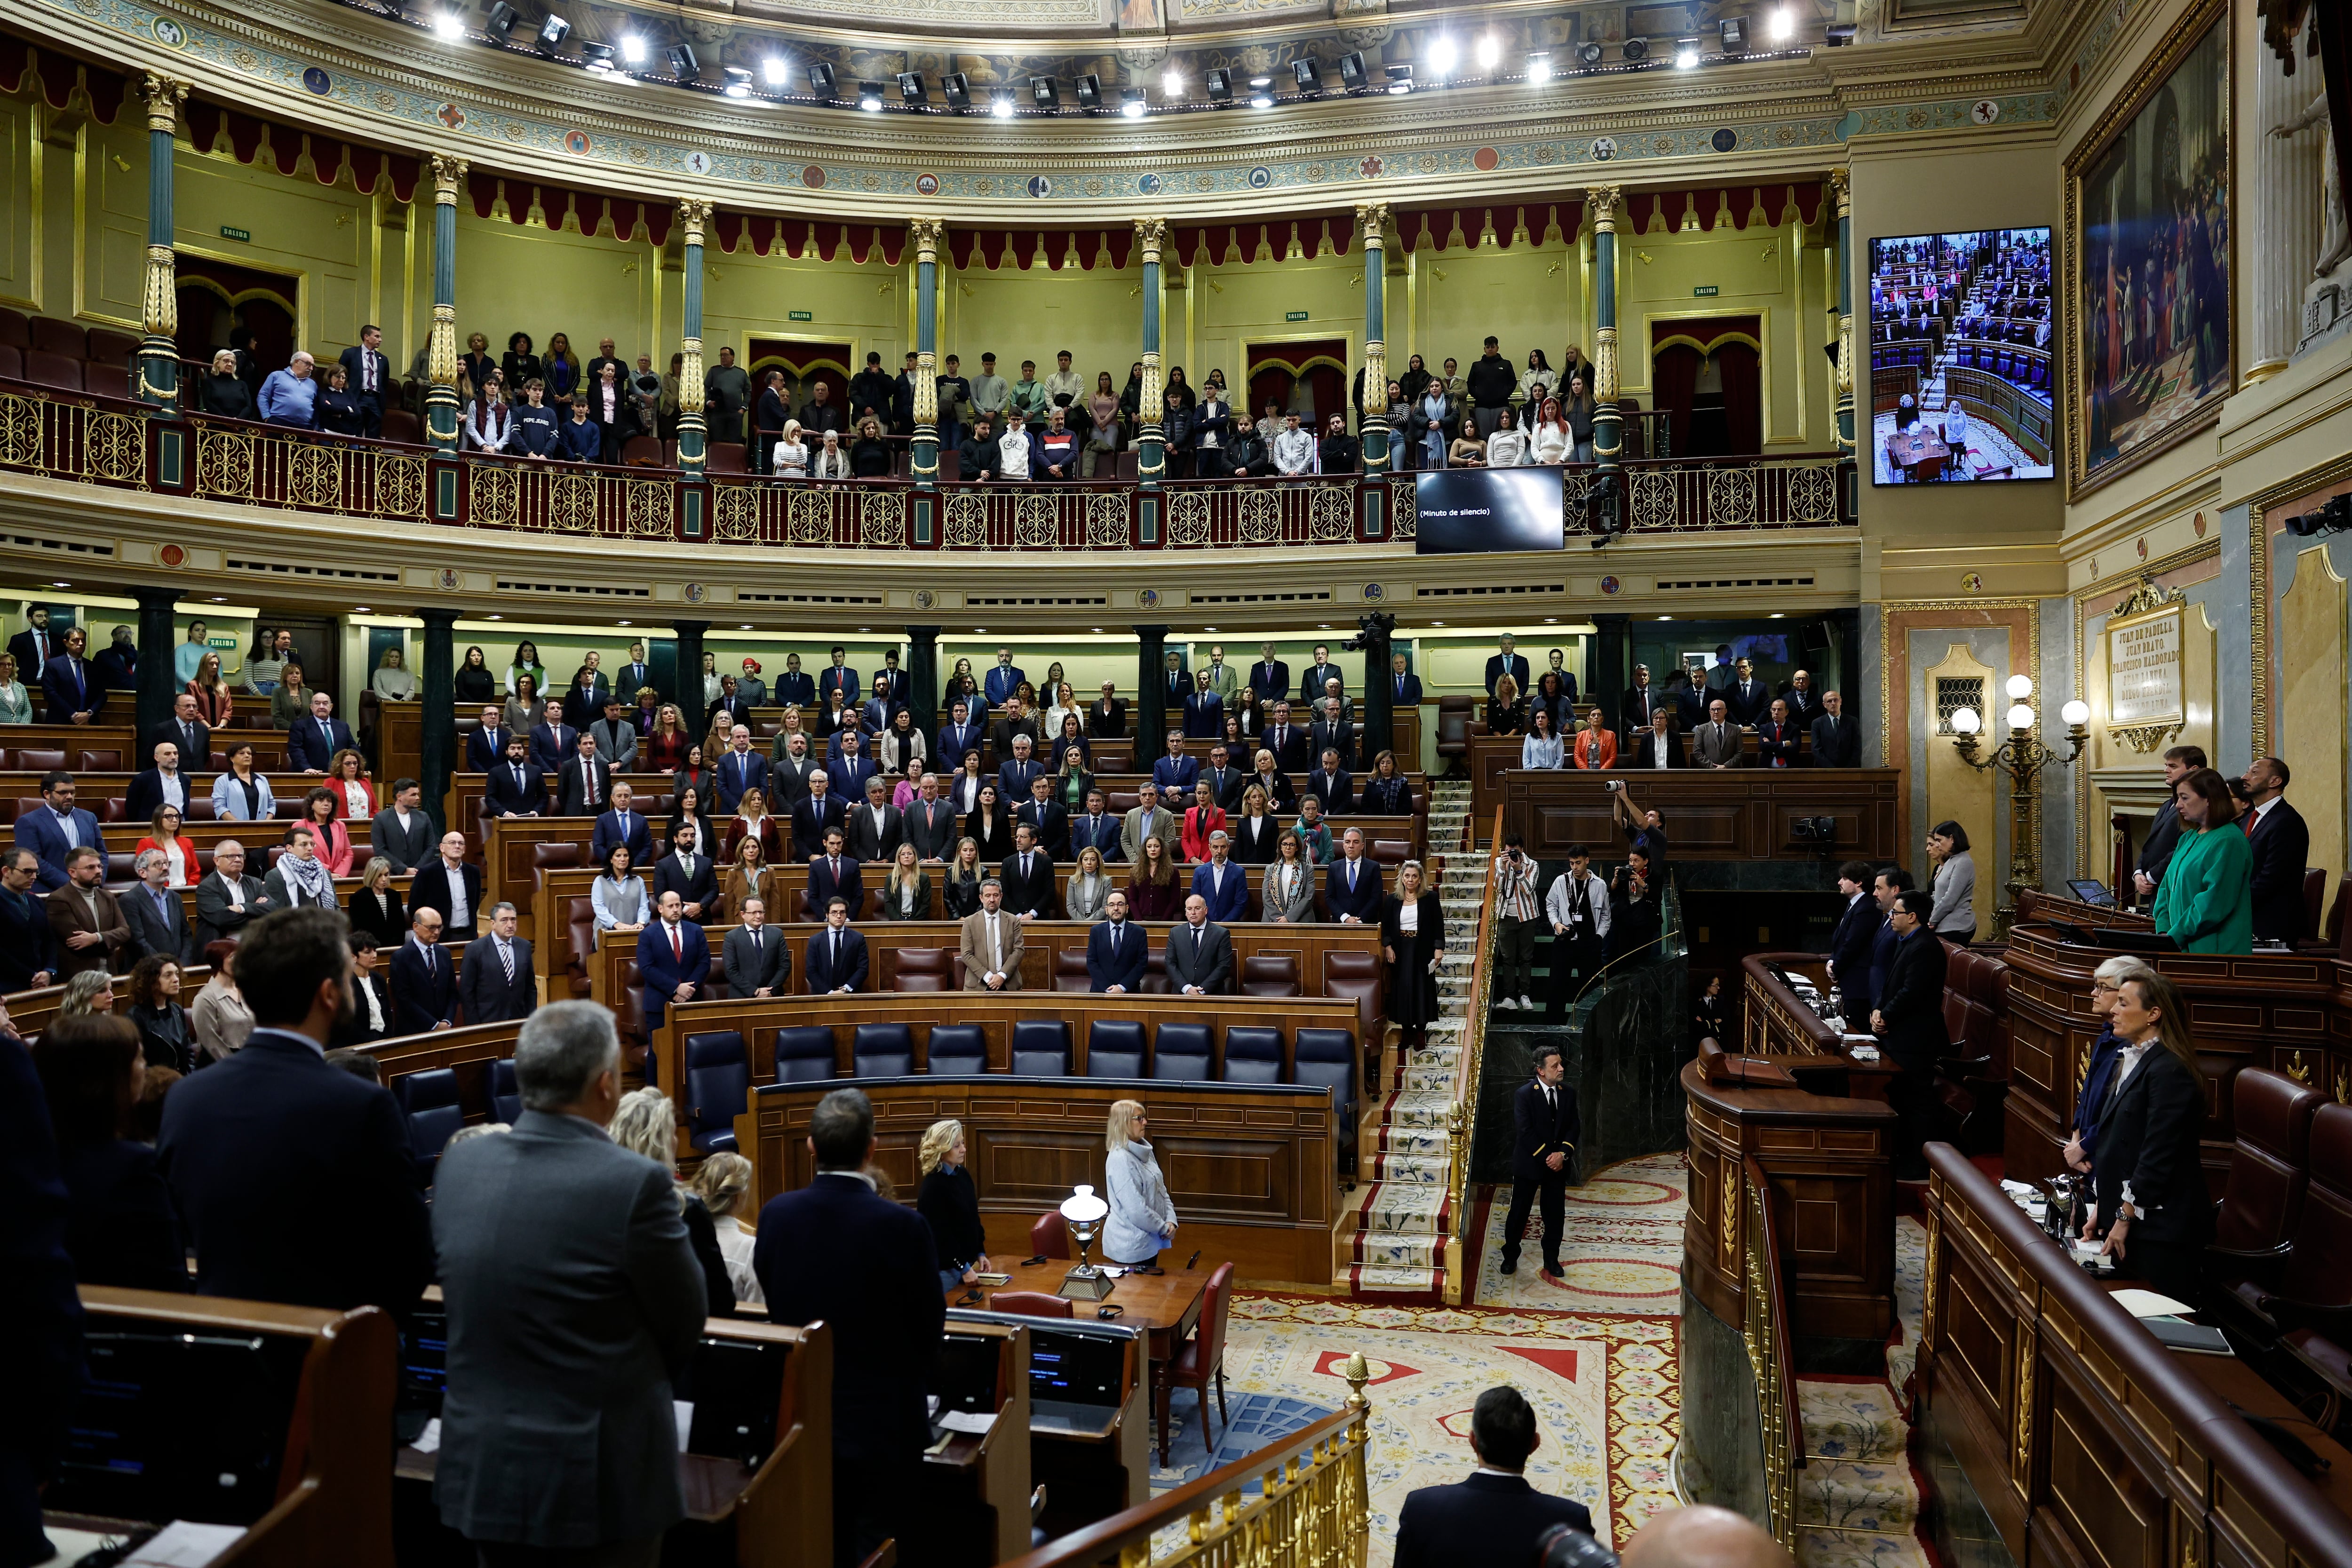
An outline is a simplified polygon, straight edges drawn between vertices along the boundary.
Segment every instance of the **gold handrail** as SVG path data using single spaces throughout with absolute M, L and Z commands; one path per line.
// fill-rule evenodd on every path
M 1743 1339 L 1757 1384 L 1770 1525 L 1774 1537 L 1783 1545 L 1794 1549 L 1795 1475 L 1802 1463 L 1802 1430 L 1787 1319 L 1788 1295 L 1768 1181 L 1758 1161 L 1749 1156 L 1742 1161 L 1739 1183 L 1747 1223 L 1743 1230 Z
M 1468 1257 L 1470 1143 L 1482 1075 L 1487 995 L 1500 926 L 1494 917 L 1496 865 L 1492 854 L 1485 856 L 1468 1005 L 1453 1105 L 1448 1113 L 1448 1170 L 1445 1188 L 1451 1198 L 1452 1223 L 1445 1237 L 1445 1298 L 1449 1305 L 1463 1305 L 1472 1295 Z M 1496 808 L 1489 845 L 1500 846 L 1503 829 L 1503 810 Z M 1478 853 L 1474 844 L 1466 853 Z
M 1371 1372 L 1361 1352 L 1353 1352 L 1339 1369 L 1351 1390 L 1343 1408 L 1280 1440 L 1173 1490 L 1014 1559 L 1006 1568 L 1144 1568 L 1154 1563 L 1153 1538 L 1181 1523 L 1186 1539 L 1155 1561 L 1160 1568 L 1363 1568 L 1370 1538 L 1368 1471 L 1369 1404 L 1363 1392 Z M 1255 1498 L 1244 1497 L 1244 1489 L 1255 1481 L 1260 1489 Z

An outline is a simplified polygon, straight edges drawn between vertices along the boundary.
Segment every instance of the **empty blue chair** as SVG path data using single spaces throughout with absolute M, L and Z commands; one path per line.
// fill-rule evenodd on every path
M 1273 1026 L 1234 1026 L 1226 1029 L 1223 1082 L 1273 1085 L 1281 1081 L 1282 1050 L 1280 1030 Z
M 1305 1087 L 1328 1087 L 1332 1092 L 1332 1106 L 1338 1123 L 1338 1141 L 1342 1156 L 1353 1161 L 1357 1118 L 1353 1034 L 1344 1029 L 1299 1027 L 1296 1033 L 1293 1082 Z
M 522 1108 L 512 1058 L 502 1058 L 492 1063 L 492 1107 L 494 1120 L 512 1125 L 519 1118 Z
M 1131 1019 L 1095 1019 L 1088 1030 L 1087 1078 L 1095 1079 L 1141 1079 L 1145 1073 L 1145 1034 L 1142 1021 Z
M 1207 1025 L 1185 1022 L 1162 1023 L 1156 1031 L 1151 1076 L 1155 1080 L 1204 1082 L 1212 1080 L 1213 1059 L 1211 1029 Z
M 908 1076 L 913 1073 L 914 1048 L 911 1029 L 903 1023 L 868 1023 L 856 1025 L 853 1043 L 853 1076 L 861 1078 Z
M 683 1041 L 688 1131 L 692 1147 L 704 1154 L 738 1149 L 733 1121 L 745 1110 L 751 1078 L 749 1051 L 743 1036 L 736 1030 L 689 1033 Z
M 450 1136 L 466 1121 L 455 1068 L 443 1068 L 413 1073 L 399 1079 L 400 1101 L 407 1118 L 413 1154 L 428 1174 Z
M 776 1079 L 779 1083 L 818 1081 L 836 1077 L 835 1040 L 832 1029 L 819 1025 L 780 1028 L 774 1037 Z
M 929 1036 L 929 1071 L 935 1075 L 977 1075 L 986 1072 L 985 1034 L 982 1025 L 961 1023 L 934 1025 Z
M 1059 1020 L 1024 1020 L 1014 1023 L 1011 1043 L 1012 1072 L 1019 1077 L 1068 1076 L 1071 1047 L 1067 1025 Z

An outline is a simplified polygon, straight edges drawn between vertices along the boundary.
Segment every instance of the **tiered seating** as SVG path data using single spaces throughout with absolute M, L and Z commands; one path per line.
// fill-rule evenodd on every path
M 2343 1399 L 2352 1393 L 2352 1109 L 2280 1074 L 2248 1068 L 2235 1076 L 2233 1100 L 2235 1127 L 2229 1183 L 2217 1219 L 2216 1240 L 2210 1251 L 2212 1306 L 2227 1326 L 2265 1357 L 2265 1371 L 2276 1381 L 2320 1392 L 2328 1406 L 2320 1425 L 2329 1427 Z
M 60 389 L 124 399 L 131 395 L 130 365 L 142 340 L 138 336 L 106 328 L 86 328 L 78 322 L 28 315 L 19 310 L 0 307 L 0 379 L 21 380 Z

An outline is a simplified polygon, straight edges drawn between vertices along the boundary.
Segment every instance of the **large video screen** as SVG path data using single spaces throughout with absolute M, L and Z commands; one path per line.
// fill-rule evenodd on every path
M 1416 553 L 1454 553 L 1562 549 L 1564 545 L 1565 511 L 1564 470 L 1557 466 L 1495 468 L 1471 468 L 1421 472 L 1416 475 Z
M 1869 361 L 1870 452 L 1873 483 L 1881 485 L 2053 479 L 2054 360 L 2060 346 L 2052 283 L 2052 229 L 2042 226 L 1878 238 L 1870 241 Z

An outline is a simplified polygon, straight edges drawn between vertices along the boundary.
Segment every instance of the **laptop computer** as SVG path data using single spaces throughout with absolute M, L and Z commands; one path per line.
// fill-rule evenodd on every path
M 2105 885 L 2095 879 L 2070 879 L 2066 885 L 2080 901 L 2095 907 L 2107 908 L 2118 907 L 2116 899 Z

